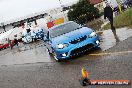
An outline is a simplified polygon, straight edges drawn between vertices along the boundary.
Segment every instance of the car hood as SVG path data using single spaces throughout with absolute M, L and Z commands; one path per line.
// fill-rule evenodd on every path
M 73 40 L 76 39 L 77 39 L 86 35 L 89 35 L 93 30 L 89 28 L 85 27 L 78 29 L 74 31 L 72 31 L 68 33 L 62 35 L 54 38 L 52 39 L 51 40 L 53 45 L 59 44 L 68 43 Z

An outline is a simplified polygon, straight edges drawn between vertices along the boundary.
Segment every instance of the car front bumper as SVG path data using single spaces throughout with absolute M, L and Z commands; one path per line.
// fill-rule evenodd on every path
M 60 60 L 67 59 L 71 57 L 75 56 L 79 54 L 87 51 L 95 47 L 99 46 L 99 40 L 98 36 L 95 36 L 91 38 L 87 38 L 87 39 L 76 44 L 71 44 L 67 47 L 63 49 L 55 49 L 56 57 Z

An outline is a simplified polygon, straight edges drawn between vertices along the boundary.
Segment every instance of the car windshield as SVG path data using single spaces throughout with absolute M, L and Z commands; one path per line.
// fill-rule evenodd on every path
M 70 23 L 65 24 L 57 27 L 51 30 L 50 31 L 50 37 L 53 38 L 57 37 L 58 36 L 62 35 L 66 33 L 68 33 L 75 30 L 79 28 L 79 25 L 78 24 L 74 22 L 70 22 Z

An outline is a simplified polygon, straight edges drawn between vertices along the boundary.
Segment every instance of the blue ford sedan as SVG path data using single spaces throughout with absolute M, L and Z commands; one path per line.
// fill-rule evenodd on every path
M 49 30 L 46 35 L 44 39 L 45 44 L 50 54 L 54 54 L 53 55 L 56 60 L 61 60 L 70 58 L 84 52 L 89 50 L 91 49 L 99 46 L 99 38 L 95 32 L 91 29 L 86 27 L 82 27 L 78 24 L 72 21 L 69 21 L 69 22 L 58 25 L 51 28 Z

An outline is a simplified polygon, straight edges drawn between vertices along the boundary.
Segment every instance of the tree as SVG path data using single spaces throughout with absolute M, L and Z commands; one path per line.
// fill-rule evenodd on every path
M 78 23 L 83 25 L 84 24 L 87 22 L 99 17 L 99 10 L 98 9 L 93 6 L 95 5 L 93 5 L 88 1 L 90 0 L 79 0 L 79 2 L 75 3 L 77 4 L 72 5 L 70 11 L 69 9 L 68 16 L 69 20 L 74 21 Z

